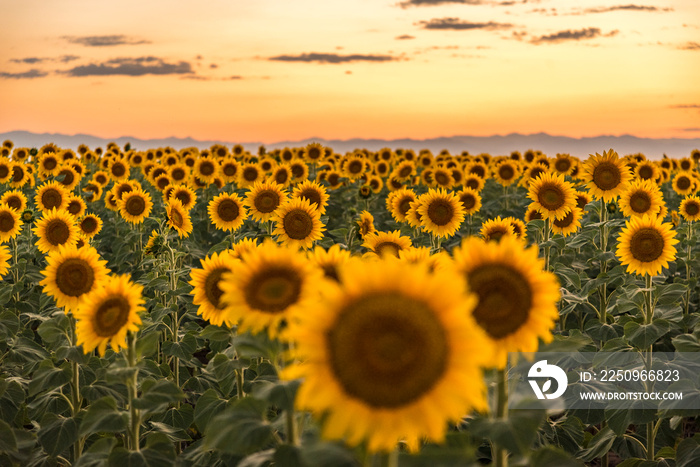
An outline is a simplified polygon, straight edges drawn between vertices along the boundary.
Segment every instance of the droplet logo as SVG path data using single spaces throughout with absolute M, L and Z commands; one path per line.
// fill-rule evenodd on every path
M 534 364 L 530 369 L 528 374 L 529 382 L 534 392 L 538 399 L 555 399 L 561 396 L 565 391 L 568 384 L 567 374 L 558 366 L 547 364 L 547 360 L 541 360 Z M 547 393 L 551 387 L 552 379 L 556 380 L 557 384 L 556 392 L 551 393 Z M 544 382 L 541 389 L 537 380 L 547 378 Z

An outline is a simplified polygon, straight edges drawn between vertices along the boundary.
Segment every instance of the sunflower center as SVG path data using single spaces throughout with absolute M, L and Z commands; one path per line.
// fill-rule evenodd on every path
M 68 169 L 63 169 L 59 174 L 59 176 L 63 175 L 64 177 L 63 181 L 61 182 L 63 185 L 70 186 L 73 182 L 75 179 L 75 177 L 72 171 Z
M 172 222 L 176 227 L 181 228 L 183 227 L 184 223 L 184 219 L 181 213 L 177 209 L 173 209 L 171 212 L 170 217 Z
M 295 209 L 285 214 L 283 221 L 283 227 L 287 236 L 295 240 L 302 240 L 307 238 L 313 230 L 313 220 L 309 214 L 303 209 Z
M 483 167 L 479 165 L 478 165 L 471 168 L 470 171 L 471 174 L 474 174 L 483 179 L 486 175 L 485 171 Z
M 10 171 L 8 166 L 4 164 L 1 164 L 0 167 L 0 178 L 4 178 L 9 176 Z
M 57 165 L 57 161 L 53 158 L 46 158 L 44 161 L 43 165 L 45 169 L 50 171 L 54 169 Z
M 339 181 L 339 177 L 338 174 L 333 173 L 328 176 L 328 182 L 333 186 L 334 186 L 338 185 Z
M 499 175 L 502 179 L 507 181 L 512 179 L 514 177 L 515 173 L 514 169 L 509 165 L 504 165 L 499 168 Z
M 630 252 L 636 260 L 647 263 L 652 262 L 659 258 L 663 253 L 665 241 L 661 233 L 657 229 L 647 227 L 641 229 L 634 233 L 630 241 Z
M 274 268 L 275 267 L 263 270 L 256 274 L 251 278 L 245 291 L 245 298 L 247 303 L 254 309 L 267 313 L 278 313 L 282 312 L 292 305 L 297 302 L 301 293 L 302 281 L 297 272 L 287 268 L 280 267 Z
M 312 160 L 316 160 L 320 158 L 321 156 L 321 152 L 319 148 L 313 147 L 311 148 L 310 148 L 307 154 L 308 158 Z
M 70 231 L 69 227 L 66 222 L 60 219 L 52 219 L 48 224 L 46 228 L 46 238 L 48 242 L 55 246 L 65 244 L 68 240 L 70 236 Z
M 132 216 L 139 216 L 143 214 L 146 208 L 146 203 L 144 199 L 140 196 L 131 196 L 125 204 L 125 208 L 128 214 Z
M 639 168 L 639 172 L 638 173 L 640 178 L 645 179 L 651 179 L 653 175 L 653 169 L 650 167 L 645 165 Z
M 46 210 L 50 210 L 58 207 L 62 204 L 63 198 L 61 194 L 57 189 L 50 188 L 45 190 L 41 197 L 41 201 Z
M 480 185 L 478 181 L 479 180 L 473 179 L 475 178 L 471 178 L 466 181 L 466 186 L 472 189 L 477 190 L 478 190 Z
M 646 213 L 650 209 L 652 204 L 650 196 L 645 192 L 639 191 L 634 193 L 630 196 L 629 205 L 632 210 L 638 213 Z
M 691 182 L 689 178 L 685 176 L 682 176 L 678 178 L 677 183 L 678 188 L 682 190 L 686 190 L 691 187 Z
M 560 172 L 566 172 L 570 169 L 571 165 L 571 163 L 568 159 L 562 158 L 556 160 L 555 165 L 555 169 Z
M 284 185 L 288 180 L 289 179 L 289 175 L 287 171 L 285 170 L 278 170 L 275 174 L 275 179 L 276 183 Z
M 444 186 L 449 184 L 449 178 L 447 174 L 441 171 L 434 174 L 434 176 L 435 182 L 439 185 Z
M 181 168 L 177 168 L 172 171 L 171 176 L 174 180 L 179 181 L 183 180 L 186 176 L 186 172 L 182 169 Z
M 333 280 L 340 283 L 340 279 L 339 274 L 337 268 L 335 264 L 325 264 L 321 267 L 325 277 Z
M 467 277 L 470 288 L 479 296 L 478 303 L 473 312 L 476 321 L 492 338 L 499 339 L 507 336 L 518 330 L 528 319 L 532 303 L 532 292 L 531 287 L 526 278 L 519 272 L 506 265 L 498 264 L 484 264 L 469 272 Z
M 13 182 L 19 183 L 20 182 L 24 179 L 25 174 L 24 170 L 20 167 L 15 165 L 14 167 L 13 165 Z
M 223 294 L 223 292 L 219 287 L 219 283 L 223 274 L 230 271 L 230 269 L 225 267 L 221 267 L 214 269 L 207 275 L 204 286 L 205 293 L 208 300 L 216 309 L 223 309 L 222 303 L 220 302 L 220 298 Z
M 686 203 L 685 210 L 688 216 L 694 216 L 700 213 L 700 206 L 696 203 L 690 202 L 692 203 Z
M 555 211 L 562 207 L 565 203 L 563 190 L 559 186 L 552 184 L 544 184 L 538 194 L 538 200 L 542 207 L 550 211 Z
M 222 169 L 223 173 L 227 176 L 235 176 L 237 171 L 236 165 L 232 164 L 225 164 Z
M 93 269 L 87 261 L 79 258 L 69 258 L 61 263 L 56 270 L 56 284 L 59 290 L 65 295 L 73 297 L 78 297 L 90 291 L 93 287 L 95 280 L 95 274 Z
M 302 191 L 299 196 L 308 200 L 310 204 L 316 204 L 319 208 L 321 205 L 321 197 L 318 191 L 311 189 L 307 189 Z
M 411 175 L 412 171 L 412 167 L 410 166 L 405 166 L 400 170 L 398 174 L 400 178 L 405 178 Z
M 214 166 L 211 162 L 207 161 L 205 161 L 201 163 L 199 171 L 202 175 L 207 176 L 212 175 L 214 172 Z
M 345 306 L 333 327 L 327 334 L 327 343 L 332 371 L 345 392 L 372 407 L 391 409 L 402 407 L 419 399 L 433 388 L 445 372 L 450 354 L 444 327 L 428 304 L 394 292 L 385 292 L 359 298 Z
M 428 218 L 435 224 L 439 226 L 443 226 L 449 224 L 454 218 L 454 210 L 451 204 L 447 200 L 437 199 L 429 204 L 427 211 Z
M 10 232 L 15 226 L 15 221 L 13 216 L 8 212 L 0 212 L 0 232 Z
M 256 168 L 252 167 L 247 167 L 243 172 L 243 177 L 246 181 L 251 182 L 256 180 L 258 176 L 258 171 Z
M 81 227 L 84 232 L 87 233 L 91 233 L 97 229 L 97 222 L 94 218 L 90 217 L 86 217 L 81 223 Z
M 362 161 L 356 160 L 352 160 L 348 165 L 348 172 L 352 174 L 357 174 L 361 173 L 364 167 L 364 165 Z
M 494 226 L 486 233 L 485 238 L 488 242 L 489 241 L 493 240 L 498 241 L 505 235 L 509 233 L 508 229 L 504 226 Z
M 120 177 L 124 175 L 126 171 L 126 169 L 124 165 L 120 163 L 116 163 L 112 166 L 111 170 L 112 174 L 117 177 Z
M 271 190 L 264 190 L 257 194 L 254 200 L 254 204 L 257 210 L 262 213 L 269 213 L 274 211 L 278 207 L 280 202 L 280 198 L 278 194 Z
M 9 207 L 13 209 L 18 210 L 22 207 L 22 200 L 18 196 L 12 196 L 8 197 L 5 201 L 5 202 L 8 206 Z
M 74 215 L 78 215 L 80 212 L 82 207 L 79 201 L 73 200 L 69 202 L 67 207 L 67 211 Z
M 97 309 L 93 318 L 93 325 L 95 333 L 100 337 L 111 337 L 117 334 L 122 327 L 127 323 L 130 309 L 129 301 L 124 297 L 120 296 L 116 296 L 108 299 L 101 303 Z
M 179 200 L 180 200 L 184 207 L 189 205 L 191 201 L 191 197 L 188 191 L 178 191 L 175 195 L 175 197 Z
M 401 249 L 401 247 L 395 243 L 390 241 L 384 241 L 386 242 L 381 242 L 376 245 L 374 249 L 375 253 L 381 256 L 385 254 L 390 254 L 399 257 L 399 252 Z
M 411 197 L 406 197 L 402 199 L 398 205 L 400 213 L 402 216 L 406 216 L 406 215 L 409 210 L 411 206 L 410 205 L 415 199 Z
M 237 203 L 230 199 L 223 199 L 219 204 L 217 208 L 217 213 L 220 218 L 225 222 L 231 222 L 235 220 L 239 217 L 240 213 L 239 207 Z
M 473 208 L 476 204 L 476 200 L 473 195 L 468 194 L 467 195 L 463 195 L 460 199 L 461 202 L 466 210 L 469 210 Z
M 571 225 L 574 221 L 574 215 L 573 210 L 571 210 L 561 219 L 555 219 L 553 223 L 555 225 L 560 228 L 565 228 Z
M 614 163 L 606 162 L 602 162 L 594 168 L 592 179 L 595 185 L 602 190 L 605 191 L 611 190 L 617 187 L 621 182 L 621 173 L 619 168 Z

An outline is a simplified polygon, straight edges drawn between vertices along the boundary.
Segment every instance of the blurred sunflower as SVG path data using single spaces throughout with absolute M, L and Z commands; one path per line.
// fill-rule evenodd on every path
M 14 162 L 4 158 L 0 157 L 0 183 L 4 184 L 10 180 L 12 176 L 12 169 L 14 165 Z
M 55 181 L 51 181 L 43 184 L 38 188 L 37 193 L 34 198 L 35 204 L 39 210 L 43 212 L 48 211 L 54 208 L 58 210 L 65 208 L 68 201 L 68 193 L 62 185 Z
M 552 232 L 561 234 L 566 237 L 576 232 L 581 226 L 580 221 L 583 215 L 583 211 L 575 205 L 563 218 L 554 220 L 551 225 Z
M 625 216 L 629 217 L 633 216 L 656 215 L 664 202 L 660 191 L 657 185 L 653 182 L 649 180 L 634 180 L 628 185 L 628 189 L 621 193 L 618 205 Z
M 576 206 L 585 212 L 585 207 L 592 201 L 592 197 L 586 192 L 576 191 L 575 194 L 576 202 Z
M 451 237 L 460 227 L 465 218 L 464 209 L 458 197 L 453 194 L 442 189 L 430 189 L 428 193 L 422 197 L 417 210 L 421 217 L 421 222 L 426 231 L 436 236 L 443 237 Z
M 402 188 L 392 192 L 390 196 L 387 197 L 387 208 L 397 222 L 406 222 L 406 214 L 410 208 L 411 203 L 417 200 L 417 196 L 413 190 L 406 188 Z
M 553 170 L 560 174 L 565 175 L 570 175 L 571 172 L 575 165 L 574 159 L 568 154 L 557 154 L 555 159 L 552 164 Z
M 60 169 L 56 177 L 61 185 L 65 188 L 67 192 L 71 192 L 79 183 L 82 177 L 77 172 L 72 166 L 67 165 L 63 165 Z
M 484 188 L 485 183 L 484 179 L 475 174 L 469 174 L 464 177 L 463 185 L 465 188 L 469 188 L 478 193 Z
M 60 162 L 58 158 L 55 153 L 44 153 L 39 157 L 38 164 L 38 169 L 40 177 L 44 179 L 57 174 L 60 168 Z
M 433 178 L 434 184 L 438 187 L 447 189 L 451 188 L 454 184 L 454 178 L 452 177 L 451 170 L 443 167 L 438 167 L 433 170 Z
M 496 367 L 505 368 L 508 352 L 537 352 L 540 339 L 546 343 L 552 341 L 552 330 L 559 315 L 557 304 L 560 297 L 559 282 L 555 275 L 544 270 L 544 260 L 538 257 L 539 251 L 537 245 L 528 247 L 514 236 L 504 236 L 500 242 L 485 242 L 475 237 L 466 238 L 461 245 L 452 250 L 456 268 L 465 278 L 470 290 L 478 295 L 478 302 L 472 313 L 479 326 L 486 331 L 496 350 Z
M 686 221 L 692 222 L 700 219 L 700 198 L 693 196 L 688 196 L 682 201 L 681 201 L 679 209 L 680 213 Z
M 186 184 L 189 180 L 191 173 L 189 167 L 185 164 L 180 162 L 168 167 L 168 174 L 173 183 L 178 184 Z
M 10 267 L 10 260 L 12 259 L 12 255 L 9 250 L 7 246 L 0 245 L 0 279 L 9 271 Z
M 272 233 L 277 236 L 278 240 L 287 245 L 298 248 L 312 248 L 313 242 L 322 238 L 325 228 L 320 220 L 320 212 L 305 198 L 300 197 L 285 202 L 274 212 L 272 219 L 275 224 L 275 228 Z
M 180 201 L 176 199 L 171 199 L 166 205 L 166 213 L 168 221 L 168 225 L 178 233 L 178 237 L 189 237 L 193 227 L 190 216 L 189 211 L 185 210 Z
M 374 218 L 370 212 L 364 209 L 360 214 L 360 218 L 357 222 L 358 226 L 358 233 L 361 239 L 364 239 L 368 235 L 376 232 L 374 224 Z
M 510 223 L 513 228 L 514 234 L 519 238 L 523 240 L 527 238 L 527 231 L 525 223 L 520 219 L 510 216 L 503 219 Z
M 73 246 L 65 247 L 61 246 L 49 253 L 46 259 L 48 265 L 41 273 L 45 278 L 38 284 L 43 286 L 43 293 L 53 297 L 58 307 L 64 307 L 65 312 L 75 312 L 80 306 L 85 295 L 103 285 L 110 271 L 106 267 L 107 261 L 101 259 L 95 248 L 88 246 L 80 248 Z
M 618 156 L 616 152 L 612 150 L 604 151 L 603 155 L 598 154 L 592 155 L 589 158 L 584 164 L 582 174 L 587 187 L 592 196 L 596 199 L 602 199 L 607 203 L 617 198 L 626 188 L 631 179 L 631 175 L 628 168 Z
M 220 298 L 225 304 L 224 319 L 233 323 L 238 323 L 238 331 L 258 333 L 266 329 L 271 338 L 277 336 L 283 323 L 291 322 L 297 314 L 303 314 L 316 307 L 318 302 L 317 294 L 322 285 L 323 277 L 321 271 L 307 259 L 306 255 L 293 248 L 278 245 L 268 239 L 260 246 L 243 254 L 241 261 L 233 262 L 231 272 L 223 275 L 219 285 L 224 294 Z
M 72 215 L 76 218 L 80 218 L 84 213 L 87 207 L 85 202 L 82 197 L 76 196 L 70 193 L 67 199 L 67 203 L 65 209 Z
M 485 335 L 475 324 L 470 314 L 475 304 L 474 295 L 467 293 L 463 282 L 447 272 L 429 273 L 425 266 L 393 260 L 383 260 L 370 263 L 352 259 L 341 267 L 341 284 L 327 284 L 322 290 L 323 300 L 300 315 L 298 320 L 290 323 L 289 335 L 294 341 L 301 360 L 281 373 L 283 378 L 304 378 L 296 397 L 297 408 L 311 411 L 322 419 L 322 437 L 343 440 L 352 446 L 365 442 L 369 452 L 392 451 L 401 439 L 415 452 L 423 438 L 438 443 L 443 441 L 449 420 L 456 422 L 472 410 L 487 411 L 486 392 L 481 367 L 489 362 L 492 350 Z
M 257 164 L 249 162 L 244 164 L 240 168 L 237 181 L 238 188 L 246 188 L 251 186 L 263 179 L 263 173 Z
M 114 181 L 119 181 L 128 180 L 130 173 L 130 166 L 127 160 L 123 158 L 119 157 L 111 160 L 107 169 L 110 176 Z
M 153 203 L 150 194 L 142 190 L 138 189 L 124 194 L 118 202 L 119 211 L 122 217 L 128 222 L 132 224 L 141 224 L 148 217 L 153 207 Z
M 75 223 L 75 218 L 65 210 L 59 210 L 53 209 L 44 213 L 41 219 L 38 220 L 33 230 L 37 238 L 36 246 L 43 253 L 48 253 L 62 246 L 70 247 L 76 245 L 78 238 L 78 229 Z
M 310 260 L 323 271 L 324 276 L 329 279 L 339 282 L 339 268 L 347 261 L 351 258 L 350 252 L 341 248 L 339 244 L 334 244 L 327 250 L 321 246 L 316 246 L 313 250 L 309 250 L 307 254 Z
M 465 215 L 473 215 L 481 209 L 482 203 L 481 197 L 478 192 L 478 191 L 471 188 L 465 187 L 460 191 L 456 194 L 462 204 L 464 209 Z
M 686 196 L 691 194 L 697 191 L 697 180 L 694 174 L 690 172 L 685 172 L 681 171 L 676 174 L 673 179 L 672 184 L 673 190 L 678 194 L 682 196 Z
M 10 191 L 4 192 L 0 198 L 0 204 L 6 204 L 10 208 L 15 210 L 21 213 L 27 206 L 27 198 L 21 191 L 17 190 L 12 190 Z
M 404 160 L 397 165 L 393 172 L 394 176 L 401 181 L 409 181 L 414 174 L 416 170 L 414 161 L 408 161 Z M 375 169 L 380 166 L 378 163 L 375 167 Z M 382 165 L 382 171 L 384 171 L 384 165 Z M 385 175 L 384 173 L 379 175 Z
M 32 186 L 34 186 L 35 180 L 34 174 L 30 170 L 31 165 L 25 165 L 20 163 L 16 163 L 12 165 L 12 177 L 10 180 L 10 188 L 20 188 L 24 186 L 28 183 Z
M 248 215 L 248 210 L 244 207 L 243 202 L 235 193 L 231 194 L 223 193 L 215 197 L 209 204 L 207 210 L 211 221 L 217 229 L 232 232 L 238 230 L 243 224 Z
M 375 175 L 371 175 L 373 176 L 368 177 L 367 183 L 369 186 L 373 193 L 378 194 L 382 189 L 384 185 L 383 181 L 382 181 L 381 177 Z
M 503 237 L 510 236 L 517 238 L 514 227 L 513 227 L 512 223 L 507 220 L 501 218 L 501 216 L 496 216 L 498 217 L 483 222 L 480 230 L 480 234 L 484 241 L 489 242 L 494 241 L 499 242 Z
M 663 267 L 668 267 L 669 261 L 675 260 L 677 249 L 673 246 L 678 242 L 671 224 L 664 223 L 660 217 L 646 215 L 642 217 L 633 217 L 627 221 L 618 238 L 618 243 L 616 254 L 623 265 L 627 265 L 627 272 L 642 275 L 647 274 L 653 276 L 660 274 Z
M 509 186 L 517 180 L 521 173 L 519 164 L 515 161 L 506 159 L 497 163 L 492 171 L 493 177 L 498 183 L 504 186 Z
M 306 199 L 313 205 L 317 205 L 315 207 L 321 215 L 325 214 L 328 203 L 329 197 L 325 188 L 325 187 L 314 181 L 306 180 L 296 185 L 291 196 L 297 198 L 301 197 Z
M 88 353 L 97 348 L 99 355 L 103 358 L 108 344 L 116 353 L 126 346 L 126 335 L 128 331 L 137 332 L 141 323 L 139 313 L 145 311 L 143 306 L 144 301 L 142 297 L 143 287 L 130 281 L 127 275 L 108 276 L 103 286 L 96 289 L 86 294 L 80 307 L 74 313 L 76 320 L 77 345 L 82 345 L 84 353 Z
M 553 220 L 562 218 L 575 204 L 575 192 L 572 184 L 565 180 L 562 174 L 544 173 L 537 178 L 529 185 L 528 196 L 539 210 L 544 218 Z
M 287 188 L 291 184 L 293 177 L 290 165 L 285 163 L 283 163 L 274 168 L 270 177 L 269 176 L 269 180 L 280 185 L 285 188 Z
M 351 180 L 359 179 L 365 172 L 365 166 L 366 160 L 362 157 L 357 154 L 352 154 L 354 155 L 347 156 L 344 162 L 344 170 L 343 172 L 345 177 Z
M 229 327 L 234 324 L 227 320 L 224 303 L 221 299 L 223 292 L 219 286 L 222 276 L 226 273 L 232 271 L 232 264 L 236 261 L 231 254 L 230 250 L 225 250 L 219 253 L 213 253 L 210 257 L 206 257 L 201 260 L 201 268 L 190 270 L 191 281 L 188 283 L 193 286 L 192 292 L 194 305 L 198 305 L 197 314 L 201 316 L 212 324 L 217 326 L 221 326 L 225 323 Z
M 660 177 L 660 172 L 659 168 L 655 162 L 651 161 L 641 161 L 635 168 L 635 174 L 637 178 L 644 180 L 648 180 L 656 183 L 656 182 Z
M 240 171 L 240 165 L 238 161 L 231 157 L 225 157 L 220 163 L 220 175 L 225 183 L 230 183 L 235 182 Z
M 411 247 L 412 243 L 409 237 L 402 236 L 398 230 L 390 232 L 384 232 L 376 231 L 365 236 L 363 246 L 371 250 L 379 256 L 387 255 L 391 255 L 398 257 L 400 251 Z
M 85 238 L 90 239 L 92 238 L 100 232 L 102 227 L 102 221 L 100 217 L 94 214 L 86 214 L 78 223 L 78 225 L 80 232 Z
M 168 195 L 168 199 L 173 198 L 177 198 L 182 204 L 185 209 L 189 211 L 193 208 L 196 202 L 197 196 L 193 189 L 186 185 L 179 185 L 174 187 Z
M 213 158 L 207 157 L 201 157 L 196 160 L 193 170 L 193 175 L 208 184 L 212 183 L 214 179 L 218 176 L 219 170 L 219 164 L 217 160 Z
M 297 159 L 290 162 L 289 166 L 293 176 L 292 182 L 295 183 L 307 180 L 309 175 L 309 170 L 307 165 L 302 159 Z
M 0 243 L 4 243 L 16 237 L 21 231 L 22 224 L 20 220 L 20 215 L 18 211 L 9 207 L 5 204 L 0 204 Z
M 249 209 L 249 214 L 251 218 L 259 222 L 265 222 L 271 219 L 275 210 L 287 200 L 287 194 L 279 184 L 272 182 L 256 182 L 248 192 L 244 203 Z
M 234 258 L 239 259 L 246 254 L 260 246 L 256 238 L 249 238 L 249 237 L 240 240 L 232 245 L 231 250 L 231 254 Z

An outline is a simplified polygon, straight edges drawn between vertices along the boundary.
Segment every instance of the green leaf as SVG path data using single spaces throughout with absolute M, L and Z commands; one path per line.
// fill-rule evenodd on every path
M 196 404 L 194 412 L 194 422 L 197 426 L 200 432 L 204 432 L 212 418 L 223 411 L 227 405 L 227 401 L 220 398 L 214 389 L 208 389 L 199 398 Z
M 191 441 L 192 439 L 183 429 L 174 427 L 163 423 L 157 422 L 150 422 L 152 426 L 157 432 L 162 433 L 166 435 L 170 442 L 176 442 Z
M 0 313 L 0 339 L 4 340 L 8 340 L 16 335 L 19 329 L 20 325 L 19 317 L 18 317 L 17 313 L 7 310 Z M 0 307 L 2 304 L 0 299 L 0 301 Z M 0 286 L 3 284 L 0 282 Z
M 204 445 L 209 448 L 217 449 L 225 453 L 242 455 L 249 454 L 267 447 L 273 441 L 274 429 L 262 418 L 268 407 L 266 402 L 247 397 L 238 401 L 230 408 L 215 416 L 208 425 L 205 432 Z
M 657 305 L 666 305 L 678 303 L 683 295 L 689 290 L 687 284 L 673 283 L 672 284 L 662 285 L 660 284 L 656 286 L 655 292 Z
M 149 413 L 154 413 L 161 412 L 168 408 L 170 404 L 173 404 L 185 398 L 185 395 L 175 383 L 169 380 L 160 380 L 148 389 L 144 390 L 141 396 L 134 400 L 134 407 L 145 410 Z
M 601 457 L 610 450 L 615 440 L 616 436 L 614 432 L 609 427 L 605 427 L 598 432 L 589 442 L 587 448 L 578 453 L 577 457 L 588 463 L 597 457 Z
M 541 467 L 583 467 L 584 463 L 573 458 L 561 448 L 549 445 L 539 448 L 530 455 L 530 465 Z
M 50 457 L 55 457 L 68 449 L 78 438 L 78 425 L 74 419 L 48 414 L 46 418 L 38 432 L 38 440 L 46 452 Z
M 627 409 L 614 409 L 616 410 L 606 409 L 605 412 L 605 418 L 609 426 L 617 436 L 621 436 L 625 433 L 631 422 L 632 416 L 631 411 Z
M 43 341 L 48 344 L 52 345 L 69 341 L 68 331 L 70 324 L 68 317 L 63 313 L 41 323 L 38 328 L 37 331 Z
M 650 324 L 646 325 L 631 321 L 625 324 L 624 329 L 624 334 L 626 338 L 631 344 L 640 349 L 647 349 L 661 337 L 670 331 L 671 326 L 668 321 L 661 319 L 656 319 Z
M 672 338 L 672 342 L 677 352 L 700 352 L 700 343 L 696 335 L 690 334 L 683 334 Z
M 64 368 L 56 368 L 50 359 L 43 360 L 37 369 L 34 373 L 32 379 L 29 384 L 29 395 L 33 396 L 45 390 L 53 390 L 61 387 L 70 382 L 71 376 L 71 369 L 68 365 Z
M 181 360 L 188 361 L 192 358 L 194 353 L 197 349 L 197 345 L 196 338 L 190 334 L 185 334 L 180 341 L 176 343 L 169 341 L 163 341 L 162 350 L 165 355 L 174 356 L 180 358 Z
M 288 444 L 282 444 L 276 450 L 273 457 L 274 463 L 276 467 L 306 467 L 302 460 L 302 456 L 299 448 Z
M 17 441 L 14 432 L 9 424 L 2 420 L 0 420 L 0 453 L 11 453 L 17 451 Z
M 697 434 L 692 438 L 688 438 L 681 441 L 676 450 L 676 467 L 694 467 L 700 464 L 700 444 L 698 441 L 698 436 Z
M 100 432 L 121 432 L 127 429 L 128 414 L 118 410 L 115 399 L 110 396 L 106 396 L 91 403 L 88 407 L 82 419 L 79 432 L 81 437 L 87 435 Z

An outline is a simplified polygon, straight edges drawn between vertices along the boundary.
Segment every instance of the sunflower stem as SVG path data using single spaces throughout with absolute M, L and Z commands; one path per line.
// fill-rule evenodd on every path
M 549 242 L 551 235 L 551 220 L 546 218 L 544 228 L 544 256 L 545 266 L 544 270 L 549 271 L 550 256 L 551 246 L 550 247 Z
M 80 376 L 79 372 L 80 370 L 79 365 L 77 361 L 71 360 L 71 408 L 72 412 L 71 414 L 73 418 L 77 417 L 79 411 L 82 403 L 80 392 L 80 384 L 79 386 Z M 77 462 L 82 453 L 85 438 L 80 436 L 73 446 L 73 463 Z M 71 344 L 74 348 L 77 344 L 76 322 L 74 316 L 70 313 L 69 318 L 71 333 Z
M 508 190 L 508 186 L 504 184 L 503 189 L 504 207 L 504 211 L 506 211 L 509 209 Z
M 502 369 L 497 370 L 497 388 L 496 411 L 496 416 L 500 419 L 505 420 L 508 415 L 507 411 L 508 399 L 507 374 L 507 367 Z M 492 462 L 495 467 L 508 467 L 508 454 L 506 449 L 492 442 Z
M 133 370 L 132 374 L 128 377 L 128 400 L 130 415 L 130 426 L 129 431 L 130 449 L 137 452 L 140 451 L 140 411 L 135 407 L 134 402 L 138 393 L 138 369 L 136 366 L 137 355 L 136 357 L 136 335 L 132 332 L 127 332 L 127 364 L 129 368 Z
M 294 446 L 297 445 L 297 432 L 295 412 L 293 407 L 291 407 L 286 410 L 286 416 L 285 420 L 286 424 L 287 444 Z
M 646 309 L 645 318 L 645 324 L 648 325 L 652 323 L 654 310 L 653 309 L 652 292 L 653 283 L 651 274 L 645 274 L 645 290 L 644 292 Z M 649 422 L 646 427 L 647 441 L 647 460 L 654 460 L 656 431 L 653 422 Z M 651 371 L 652 361 L 653 344 L 651 344 L 646 352 L 646 369 Z
M 600 218 L 601 222 L 600 227 L 600 237 L 601 253 L 605 253 L 607 249 L 607 239 L 608 235 L 607 228 L 607 210 L 606 203 L 602 197 L 600 203 Z M 603 282 L 599 287 L 599 294 L 600 302 L 599 315 L 601 324 L 606 324 L 607 320 L 607 282 Z M 601 274 L 607 273 L 607 260 L 601 258 L 600 267 Z
M 399 450 L 395 449 L 390 452 L 386 453 L 387 452 L 379 454 L 380 460 L 380 467 L 398 467 L 399 464 L 398 459 Z
M 686 268 L 686 280 L 688 283 L 688 287 L 686 292 L 685 303 L 685 310 L 684 317 L 687 317 L 689 314 L 689 308 L 691 291 L 690 284 L 691 271 L 690 267 L 692 246 L 691 241 L 693 229 L 693 222 L 689 221 L 687 224 L 687 241 L 686 260 L 685 264 Z

